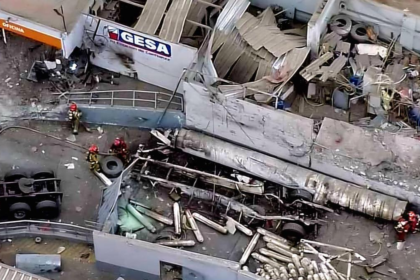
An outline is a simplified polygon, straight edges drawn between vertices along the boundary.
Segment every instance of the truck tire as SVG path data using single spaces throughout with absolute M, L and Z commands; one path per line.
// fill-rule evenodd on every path
M 28 178 L 28 173 L 24 170 L 19 169 L 15 169 L 7 172 L 4 176 L 4 181 L 7 182 L 13 182 L 17 181 L 22 178 Z
M 284 224 L 284 225 L 281 232 L 281 236 L 289 240 L 296 242 L 300 240 L 306 235 L 306 231 L 304 227 L 300 224 L 295 222 L 288 222 Z
M 28 219 L 30 215 L 31 209 L 30 207 L 27 203 L 19 202 L 11 205 L 9 209 L 9 212 L 12 218 L 16 220 L 21 220 Z
M 299 199 L 303 199 L 302 200 L 311 202 L 313 199 L 313 195 L 308 191 L 300 189 L 295 189 L 297 190 L 292 190 L 290 193 L 290 197 L 292 201 Z
M 39 169 L 35 170 L 32 170 L 31 174 L 31 178 L 36 179 L 34 180 L 46 179 L 50 179 L 55 178 L 55 174 L 52 170 L 46 169 Z
M 49 200 L 45 200 L 40 202 L 36 205 L 37 216 L 41 218 L 48 219 L 56 218 L 59 214 L 59 208 L 56 202 L 54 201 Z
M 107 156 L 100 161 L 100 165 L 103 173 L 107 176 L 111 178 L 115 178 L 119 176 L 123 170 L 124 168 L 123 162 L 118 157 L 114 156 Z

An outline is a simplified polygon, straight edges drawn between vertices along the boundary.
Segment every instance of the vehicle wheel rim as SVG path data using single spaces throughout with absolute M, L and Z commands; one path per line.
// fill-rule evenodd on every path
M 26 212 L 24 211 L 16 211 L 14 215 L 16 219 L 21 219 L 25 218 L 26 214 Z

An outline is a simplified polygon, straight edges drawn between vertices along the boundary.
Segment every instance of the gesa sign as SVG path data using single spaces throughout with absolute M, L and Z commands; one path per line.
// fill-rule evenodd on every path
M 116 28 L 112 27 L 108 27 L 108 32 L 109 38 L 115 42 L 119 43 L 123 43 L 124 45 L 128 45 L 137 49 L 145 52 L 149 54 L 154 54 L 161 57 L 166 58 L 171 58 L 171 46 L 168 44 L 149 38 L 123 30 Z

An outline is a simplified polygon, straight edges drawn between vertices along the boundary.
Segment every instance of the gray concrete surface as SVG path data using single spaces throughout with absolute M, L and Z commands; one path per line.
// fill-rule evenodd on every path
M 379 256 L 387 256 L 388 261 L 374 269 L 384 272 L 400 280 L 411 280 L 420 279 L 420 259 L 418 256 L 418 248 L 420 248 L 420 234 L 409 234 L 405 243 L 404 249 L 400 251 L 396 249 L 396 234 L 392 223 L 383 223 L 378 220 L 374 220 L 358 215 L 342 211 L 340 215 L 334 214 L 328 214 L 325 218 L 329 223 L 321 227 L 317 241 L 328 243 L 353 249 L 370 261 Z M 379 234 L 383 234 L 382 248 L 377 256 L 370 256 L 378 251 L 380 245 L 370 242 L 370 234 L 375 232 Z M 353 266 L 352 271 L 352 276 L 359 280 L 359 275 L 364 275 L 368 277 L 363 267 Z M 337 267 L 340 272 L 347 272 L 347 264 L 341 262 Z M 371 279 L 392 279 L 392 278 L 376 274 L 370 275 Z M 391 271 L 395 270 L 396 274 Z
M 62 212 L 59 219 L 63 222 L 84 225 L 86 220 L 95 221 L 98 207 L 101 196 L 103 185 L 90 171 L 85 160 L 85 152 L 78 148 L 50 138 L 24 130 L 16 129 L 11 129 L 0 135 L 0 176 L 14 167 L 28 168 L 39 167 L 43 167 L 51 169 L 56 172 L 56 176 L 62 180 L 61 185 L 64 194 L 62 208 Z M 87 147 L 94 143 L 99 146 L 100 151 L 107 152 L 114 138 L 118 136 L 122 136 L 128 141 L 133 142 L 134 147 L 143 139 L 147 140 L 142 131 L 136 130 L 126 130 L 122 128 L 112 127 L 104 127 L 105 133 L 100 135 L 96 129 L 91 133 L 82 131 L 76 138 L 76 143 Z M 66 138 L 70 136 L 71 132 L 67 123 L 60 124 L 48 123 L 30 123 L 30 127 L 62 138 Z M 74 163 L 76 169 L 70 170 L 64 166 L 68 163 Z

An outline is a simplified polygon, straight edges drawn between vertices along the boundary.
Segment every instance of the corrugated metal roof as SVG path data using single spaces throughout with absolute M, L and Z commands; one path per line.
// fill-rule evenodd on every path
M 187 16 L 193 0 L 174 0 L 171 5 L 165 17 L 162 28 L 159 34 L 160 38 L 174 43 L 178 43 L 180 39 Z
M 261 60 L 254 55 L 248 52 L 244 52 L 237 61 L 233 67 L 228 77 L 228 80 L 231 80 L 238 83 L 245 83 L 250 81 L 253 76 L 256 72 L 259 65 L 258 61 Z
M 240 34 L 235 30 L 230 34 L 229 39 L 223 45 L 219 51 L 214 62 L 215 67 L 219 77 L 224 78 L 228 73 L 230 69 L 233 65 L 245 51 L 245 45 L 241 44 Z
M 194 0 L 187 15 L 187 19 L 200 23 L 202 22 L 206 14 L 208 6 L 202 4 Z M 188 22 L 185 22 L 185 26 L 183 31 L 182 34 L 184 36 L 193 36 L 198 27 Z M 213 3 L 216 1 L 212 0 L 202 0 L 209 3 Z
M 249 13 L 246 12 L 236 23 L 235 25 L 239 32 L 242 36 L 251 30 L 257 27 L 260 22 L 258 19 Z
M 260 24 L 263 25 L 269 25 L 276 26 L 277 24 L 272 8 L 269 5 L 259 16 L 258 14 L 258 19 L 260 19 Z
M 138 20 L 138 21 L 134 27 L 135 30 L 149 34 L 154 35 L 156 32 L 164 15 L 167 5 L 168 7 L 169 0 L 147 0 L 144 8 Z
M 0 279 L 3 280 L 47 280 L 49 279 L 45 278 L 32 274 L 26 272 L 10 266 L 9 266 L 2 263 L 0 265 Z

